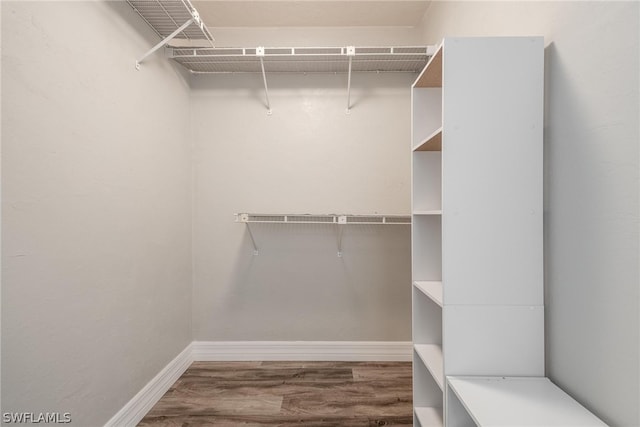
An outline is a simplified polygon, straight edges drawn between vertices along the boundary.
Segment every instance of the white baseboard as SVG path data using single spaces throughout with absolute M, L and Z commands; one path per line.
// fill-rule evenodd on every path
M 237 341 L 215 342 L 193 341 L 193 361 L 412 361 L 412 342 L 359 342 L 337 341 Z
M 193 361 L 192 354 L 193 343 L 190 343 L 183 351 L 170 362 L 117 413 L 105 424 L 105 427 L 123 427 L 136 426 L 150 410 L 187 369 Z

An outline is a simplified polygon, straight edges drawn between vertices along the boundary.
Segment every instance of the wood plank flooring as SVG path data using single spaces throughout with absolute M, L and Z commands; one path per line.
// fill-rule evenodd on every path
M 169 427 L 212 426 L 316 426 L 320 427 L 339 426 L 355 427 L 368 426 L 412 426 L 412 375 L 410 362 L 195 362 L 190 367 L 141 421 L 139 426 Z

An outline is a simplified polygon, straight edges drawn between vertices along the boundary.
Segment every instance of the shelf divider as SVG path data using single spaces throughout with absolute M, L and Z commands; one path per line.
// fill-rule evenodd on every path
M 413 211 L 413 215 L 442 215 L 442 210 L 415 210 L 417 211 Z
M 432 134 L 427 137 L 413 149 L 414 152 L 419 151 L 442 151 L 442 127 L 438 128 L 440 129 L 435 130 Z
M 443 293 L 442 282 L 438 281 L 414 281 L 414 286 L 434 302 L 441 307 L 443 306 Z

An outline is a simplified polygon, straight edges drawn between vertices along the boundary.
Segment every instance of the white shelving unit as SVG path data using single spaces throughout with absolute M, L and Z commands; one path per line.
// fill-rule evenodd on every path
M 448 398 L 446 377 L 453 375 L 543 376 L 544 358 L 542 250 L 542 189 L 543 39 L 534 37 L 511 38 L 445 38 L 412 86 L 412 241 L 414 376 L 415 426 L 452 424 L 452 420 L 465 415 L 464 404 Z M 444 418 L 422 416 L 441 412 Z
M 499 427 L 527 426 L 534 427 L 602 427 L 607 425 L 546 378 L 482 377 L 449 377 L 447 398 L 451 406 L 463 407 L 448 419 L 448 427 L 482 427 L 486 426 Z

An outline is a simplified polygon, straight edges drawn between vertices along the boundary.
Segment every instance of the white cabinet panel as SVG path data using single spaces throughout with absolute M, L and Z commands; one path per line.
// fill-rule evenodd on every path
M 544 309 L 540 306 L 445 306 L 443 310 L 443 352 L 445 356 L 445 375 L 520 376 L 544 376 Z

